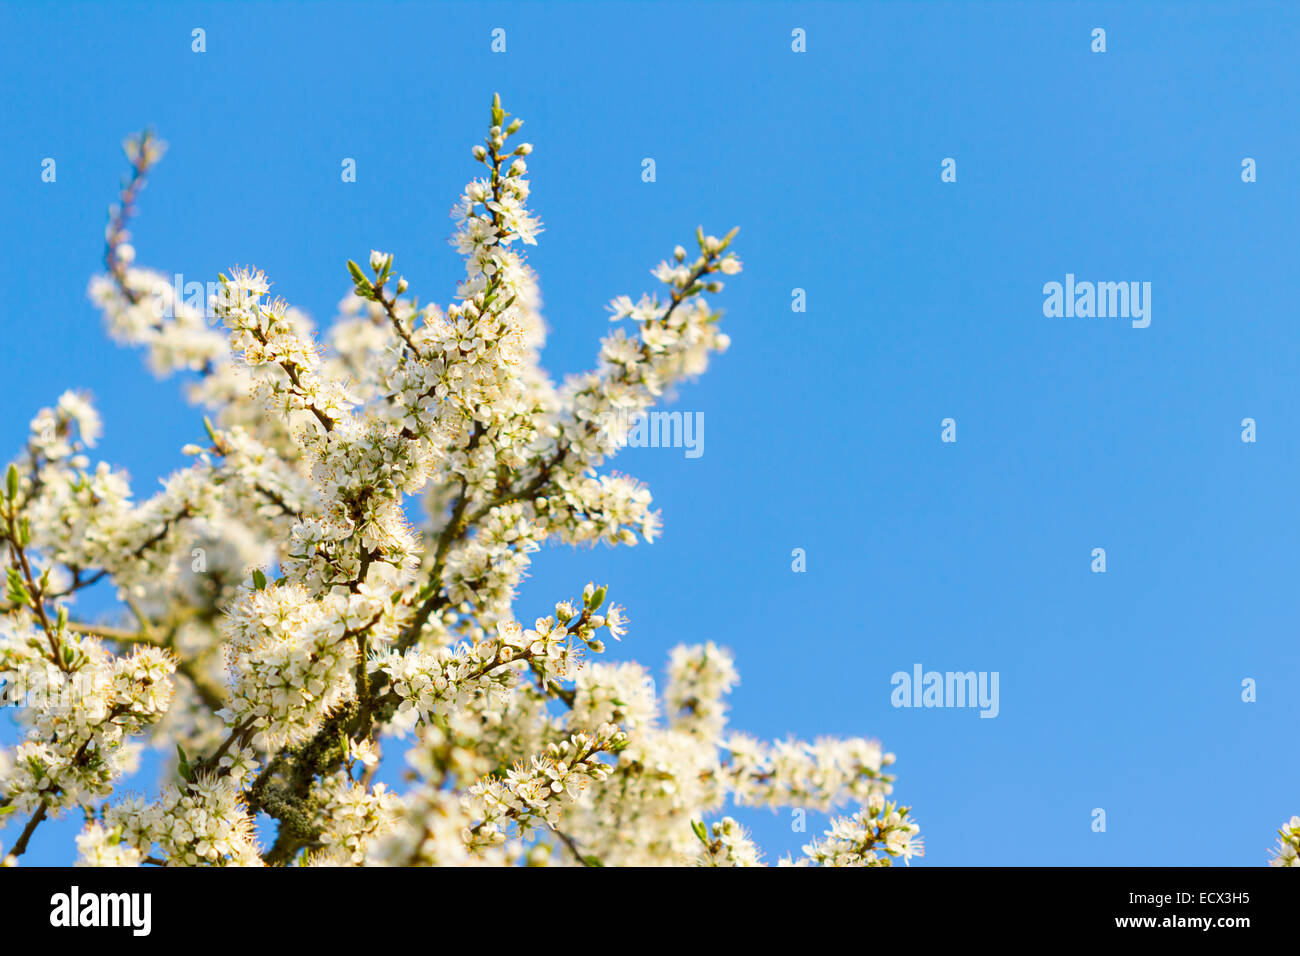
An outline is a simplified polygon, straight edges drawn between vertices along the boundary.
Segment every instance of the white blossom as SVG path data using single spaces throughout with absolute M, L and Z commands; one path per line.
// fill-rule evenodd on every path
M 32 821 L 6 861 L 20 859 L 41 820 L 79 806 L 89 817 L 76 845 L 82 865 L 758 865 L 763 857 L 728 806 L 862 807 L 808 847 L 801 863 L 881 863 L 921 853 L 908 810 L 888 802 L 893 756 L 869 739 L 763 742 L 729 730 L 727 696 L 739 680 L 731 652 L 708 640 L 672 650 L 662 692 L 641 664 L 592 660 L 631 632 L 628 612 L 593 583 L 527 616 L 515 606 L 518 587 L 544 544 L 628 546 L 657 539 L 663 523 L 645 484 L 603 467 L 624 443 L 619 426 L 702 372 L 729 343 L 712 298 L 741 267 L 731 240 L 696 231 L 697 256 L 680 246 L 652 272 L 663 291 L 615 298 L 594 368 L 557 383 L 540 366 L 545 333 L 539 282 L 524 254 L 544 233 L 531 205 L 526 143 L 515 142 L 519 127 L 494 99 L 488 135 L 473 154 L 482 167 L 454 204 L 452 242 L 465 266 L 451 302 L 417 300 L 393 252 L 374 250 L 349 263 L 338 319 L 326 332 L 272 291 L 272 279 L 252 265 L 229 268 L 199 300 L 137 263 L 127 222 L 163 145 L 148 135 L 127 142 L 131 172 L 107 229 L 106 273 L 89 284 L 113 339 L 142 348 L 156 375 L 186 372 L 195 428 L 157 492 L 138 497 L 126 472 L 90 458 L 102 428 L 90 396 L 68 391 L 34 417 L 27 442 L 8 468 L 0 504 L 0 560 L 7 578 L 0 613 L 0 689 L 19 706 L 25 741 L 0 753 L 0 807 Z M 118 786 L 143 747 L 157 747 L 168 760 L 158 796 L 125 795 Z M 78 614 L 77 596 L 102 579 L 116 588 L 121 610 L 104 620 Z M 373 779 L 403 740 L 411 785 L 395 792 Z M 261 813 L 272 821 L 261 841 L 252 821 Z
M 1300 866 L 1300 816 L 1294 816 L 1278 830 L 1279 838 L 1276 846 L 1271 852 L 1269 865 L 1276 867 L 1295 867 Z

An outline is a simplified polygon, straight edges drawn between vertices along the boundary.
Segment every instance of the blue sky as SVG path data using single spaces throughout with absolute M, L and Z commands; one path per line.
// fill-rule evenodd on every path
M 527 618 L 597 578 L 629 609 L 634 629 L 611 653 L 660 668 L 673 643 L 713 640 L 734 649 L 743 681 L 733 696 L 733 724 L 761 736 L 874 735 L 898 755 L 896 796 L 913 805 L 933 864 L 1262 864 L 1278 824 L 1300 810 L 1297 608 L 1300 455 L 1296 243 L 1300 8 L 1281 4 L 749 4 L 40 5 L 0 6 L 6 105 L 0 116 L 0 262 L 5 263 L 0 458 L 17 452 L 31 414 L 71 386 L 91 389 L 106 421 L 100 456 L 130 469 L 140 496 L 185 461 L 179 447 L 202 436 L 199 414 L 105 337 L 84 290 L 101 257 L 104 216 L 121 173 L 120 139 L 151 123 L 172 147 L 145 194 L 134 232 L 140 264 L 206 281 L 235 262 L 263 267 L 286 298 L 326 322 L 347 287 L 344 260 L 389 249 L 421 298 L 448 302 L 460 271 L 446 212 L 469 176 L 492 92 L 527 123 L 534 206 L 547 228 L 529 259 L 541 275 L 554 373 L 590 366 L 612 297 L 653 287 L 647 270 L 695 231 L 742 227 L 736 246 L 747 266 L 720 298 L 734 346 L 674 406 L 705 414 L 705 454 L 632 448 L 616 464 L 650 483 L 667 533 L 649 548 L 542 551 L 516 607 Z M 1042 285 L 1070 273 L 1082 280 L 1151 282 L 1152 323 L 1044 317 Z M 890 675 L 920 662 L 927 670 L 999 672 L 1000 711 L 892 708 Z M 785 813 L 747 812 L 770 860 L 806 842 Z M 27 860 L 67 863 L 72 823 L 43 827 Z M 357 183 L 340 183 L 341 158 L 357 159 Z M 190 52 L 192 28 L 207 30 L 207 53 Z M 41 182 L 42 158 L 57 159 L 57 183 Z M 489 51 L 494 27 L 507 30 L 507 53 Z M 1241 442 L 1242 418 L 1257 420 L 1258 442 Z M 1107 52 L 1090 52 L 1093 27 L 1107 30 Z M 957 420 L 957 443 L 939 441 L 945 417 Z M 1107 549 L 1107 573 L 1089 570 L 1095 547 Z M 957 160 L 957 182 L 940 182 L 943 158 Z M 791 289 L 806 289 L 807 312 L 791 312 Z M 1242 158 L 1257 161 L 1258 182 L 1242 183 Z M 791 549 L 806 549 L 807 572 L 791 571 Z M 656 159 L 657 182 L 641 181 L 643 158 Z M 1106 809 L 1107 832 L 1092 832 L 1092 809 Z M 1244 678 L 1258 682 L 1257 702 L 1240 700 Z M 791 51 L 792 29 L 806 30 L 807 52 Z

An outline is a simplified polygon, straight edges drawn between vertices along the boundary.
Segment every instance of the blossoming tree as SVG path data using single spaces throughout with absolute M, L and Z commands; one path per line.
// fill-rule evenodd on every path
M 729 804 L 828 810 L 851 800 L 860 806 L 803 849 L 797 864 L 881 865 L 922 852 L 908 808 L 889 801 L 893 756 L 869 739 L 764 742 L 727 730 L 725 696 L 738 679 L 730 654 L 711 643 L 674 648 L 661 696 L 642 666 L 593 660 L 629 627 L 624 611 L 592 583 L 521 625 L 512 606 L 518 582 L 541 543 L 632 545 L 660 530 L 649 492 L 633 479 L 597 470 L 622 444 L 627 421 L 680 381 L 698 375 L 728 342 L 709 299 L 741 265 L 724 239 L 697 233 L 698 256 L 680 247 L 653 271 L 665 293 L 613 300 L 613 319 L 627 321 L 602 340 L 597 370 L 554 384 L 538 364 L 544 336 L 537 280 L 519 251 L 542 231 L 527 208 L 526 145 L 496 98 L 487 139 L 472 152 L 483 168 L 453 210 L 467 274 L 446 310 L 417 301 L 385 252 L 348 265 L 352 287 L 339 318 L 318 343 L 307 316 L 269 294 L 263 273 L 238 267 L 222 277 L 210 301 L 185 301 L 161 274 L 135 266 L 127 221 L 164 145 L 146 133 L 126 143 L 131 170 L 107 229 L 106 271 L 90 287 L 115 339 L 144 348 L 155 373 L 189 372 L 188 399 L 205 410 L 206 443 L 182 449 L 193 460 L 148 500 L 135 501 L 124 473 L 89 457 L 101 424 L 87 397 L 69 392 L 38 414 L 0 494 L 0 536 L 6 583 L 0 630 L 0 682 L 26 737 L 0 756 L 0 812 L 22 827 L 5 860 L 15 863 L 49 817 L 80 809 L 87 821 L 77 841 L 82 863 L 104 865 L 464 864 L 485 863 L 755 865 L 761 852 L 725 810 Z M 158 800 L 113 795 L 144 746 L 169 756 Z M 108 624 L 77 614 L 77 593 L 106 577 L 116 588 L 123 620 Z M 400 794 L 375 780 L 382 747 L 406 746 L 412 786 Z

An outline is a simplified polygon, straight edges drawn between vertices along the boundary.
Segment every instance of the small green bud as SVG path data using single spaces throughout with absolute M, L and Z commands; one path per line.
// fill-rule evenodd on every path
M 355 285 L 357 294 L 362 296 L 368 298 L 372 290 L 372 285 L 357 263 L 350 259 L 347 262 L 347 267 Z
M 31 605 L 31 598 L 16 568 L 10 565 L 6 570 L 6 597 L 10 602 L 26 606 Z

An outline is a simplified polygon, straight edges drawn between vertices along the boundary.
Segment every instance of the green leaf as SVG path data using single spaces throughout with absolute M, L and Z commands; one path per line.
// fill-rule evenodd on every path
M 267 579 L 263 571 L 259 569 L 254 569 L 252 573 L 252 577 L 255 589 L 259 591 L 264 590 L 267 585 Z
M 708 836 L 707 830 L 702 821 L 696 821 L 692 820 L 691 825 L 692 829 L 698 838 L 707 846 L 710 842 Z
M 192 770 L 186 754 L 182 746 L 178 742 L 177 746 L 178 764 L 178 771 L 183 779 L 188 782 L 192 782 L 193 778 Z
M 16 811 L 16 806 L 11 804 L 11 805 L 0 807 L 0 818 L 1 818 Z
M 12 501 L 16 499 L 18 490 L 19 478 L 18 470 L 15 464 L 11 463 L 8 467 L 6 477 L 6 490 L 8 499 Z

